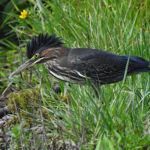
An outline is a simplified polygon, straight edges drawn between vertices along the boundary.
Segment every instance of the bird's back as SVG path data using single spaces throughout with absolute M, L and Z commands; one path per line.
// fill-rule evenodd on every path
M 70 51 L 68 55 L 67 62 L 67 63 L 73 70 L 77 70 L 80 75 L 85 76 L 89 79 L 94 81 L 97 82 L 101 82 L 101 84 L 106 84 L 113 83 L 119 81 L 123 79 L 126 67 L 127 67 L 128 71 L 127 70 L 127 75 L 130 75 L 135 74 L 141 72 L 148 72 L 150 69 L 149 67 L 150 63 L 150 62 L 147 61 L 140 57 L 124 55 L 125 56 L 120 56 L 106 51 L 93 49 L 83 48 L 76 48 L 71 50 Z M 128 67 L 127 65 L 128 59 L 129 60 Z

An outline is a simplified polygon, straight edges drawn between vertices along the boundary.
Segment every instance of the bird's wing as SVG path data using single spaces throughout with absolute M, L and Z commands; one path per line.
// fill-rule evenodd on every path
M 140 57 L 132 56 L 124 55 L 126 56 L 120 56 L 106 51 L 93 49 L 83 48 L 76 48 L 71 50 L 70 51 L 68 57 L 67 63 L 72 69 L 77 70 L 80 75 L 85 76 L 90 79 L 92 80 L 99 81 L 103 84 L 112 83 L 119 81 L 123 79 L 125 73 L 126 67 L 127 66 L 127 75 L 135 74 L 139 72 L 145 72 L 150 71 L 150 68 L 147 66 L 150 65 L 150 62 L 147 61 Z M 129 58 L 129 62 L 128 67 L 127 65 L 128 60 Z
M 124 74 L 127 61 L 127 57 L 126 59 L 121 59 L 121 56 L 114 54 L 105 51 L 92 49 L 81 48 L 77 48 L 71 50 L 68 57 L 68 65 L 69 63 L 72 69 L 73 67 L 75 71 L 76 70 L 81 74 L 86 76 L 91 79 L 96 80 L 96 79 L 102 81 L 108 80 L 108 79 L 117 77 L 121 76 L 121 79 Z M 120 78 L 119 80 L 121 80 Z
M 70 50 L 68 55 L 65 60 L 61 61 L 61 65 L 68 68 L 70 67 L 70 70 L 74 70 L 75 73 L 76 71 L 78 75 L 82 77 L 86 77 L 91 80 L 98 81 L 99 81 L 103 84 L 112 83 L 122 80 L 124 76 L 126 68 L 127 66 L 127 75 L 130 75 L 135 74 L 139 72 L 146 72 L 150 71 L 150 62 L 140 57 L 124 55 L 125 56 L 120 56 L 106 51 L 93 49 L 83 48 L 76 48 Z M 128 60 L 129 58 L 129 64 L 128 62 L 127 64 Z

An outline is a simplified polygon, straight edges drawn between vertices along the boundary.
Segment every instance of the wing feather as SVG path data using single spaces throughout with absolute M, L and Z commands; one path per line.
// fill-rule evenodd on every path
M 70 64 L 70 67 L 73 68 L 79 72 L 84 76 L 86 76 L 90 79 L 92 80 L 99 81 L 103 84 L 109 83 L 113 83 L 119 81 L 123 79 L 127 63 L 127 62 L 129 58 L 129 63 L 128 68 L 127 75 L 135 74 L 141 71 L 138 70 L 140 70 L 147 67 L 149 63 L 149 62 L 145 60 L 142 58 L 134 56 L 121 56 L 108 52 L 101 50 L 92 49 L 82 48 L 77 48 L 71 50 L 68 57 L 68 64 Z

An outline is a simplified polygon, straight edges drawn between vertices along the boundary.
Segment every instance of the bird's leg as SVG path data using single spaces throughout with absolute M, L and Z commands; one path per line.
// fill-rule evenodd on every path
M 100 98 L 100 94 L 99 94 L 101 89 L 101 85 L 97 83 L 91 83 L 91 85 L 97 98 L 99 99 Z
M 55 83 L 54 86 L 54 91 L 58 94 L 62 93 L 61 92 L 61 89 L 59 83 Z

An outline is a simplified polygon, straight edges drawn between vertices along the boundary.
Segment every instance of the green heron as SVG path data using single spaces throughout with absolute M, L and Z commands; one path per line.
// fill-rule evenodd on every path
M 40 34 L 39 36 L 35 36 L 27 45 L 27 54 L 28 60 L 22 65 L 14 72 L 9 76 L 11 77 L 27 68 L 36 64 L 44 63 L 48 71 L 55 77 L 61 80 L 73 83 L 81 84 L 85 84 L 87 80 L 96 85 L 111 84 L 123 80 L 126 71 L 126 75 L 131 75 L 136 74 L 140 72 L 146 72 L 150 71 L 150 62 L 140 57 L 125 55 L 121 56 L 106 51 L 94 49 L 86 48 L 66 48 L 60 38 L 53 35 L 49 36 L 48 34 Z

